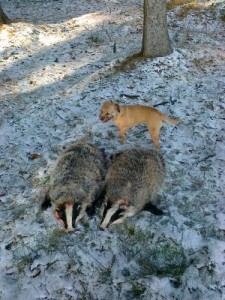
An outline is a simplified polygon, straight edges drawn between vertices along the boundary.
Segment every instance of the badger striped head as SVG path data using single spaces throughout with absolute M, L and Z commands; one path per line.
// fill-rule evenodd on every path
M 79 220 L 83 217 L 86 207 L 86 206 L 72 202 L 65 202 L 59 205 L 53 205 L 53 211 L 56 218 L 59 221 L 63 224 L 65 229 L 69 232 L 73 231 L 75 230 L 75 226 Z
M 119 199 L 113 204 L 109 202 L 105 203 L 104 206 L 103 210 L 101 223 L 100 225 L 100 229 L 104 229 L 113 224 L 118 224 L 122 223 L 127 216 L 128 216 L 127 213 L 129 210 L 128 201 L 123 199 Z

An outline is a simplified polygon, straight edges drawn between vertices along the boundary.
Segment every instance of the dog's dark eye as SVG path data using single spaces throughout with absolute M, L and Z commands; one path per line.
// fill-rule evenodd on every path
M 111 115 L 108 113 L 107 111 L 107 115 Z

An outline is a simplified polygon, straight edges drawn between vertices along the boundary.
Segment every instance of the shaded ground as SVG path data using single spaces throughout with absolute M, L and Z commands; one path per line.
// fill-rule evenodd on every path
M 138 299 L 201 299 L 223 299 L 225 282 L 224 253 L 225 249 L 224 166 L 224 116 L 225 64 L 224 23 L 220 18 L 224 3 L 209 2 L 198 10 L 185 15 L 181 14 L 181 8 L 175 8 L 168 13 L 169 30 L 174 52 L 168 57 L 140 62 L 135 67 L 119 73 L 120 62 L 127 56 L 138 51 L 141 45 L 142 7 L 139 1 L 54 1 L 4 1 L 4 10 L 11 19 L 25 19 L 0 31 L 0 107 L 0 188 L 1 256 L 0 295 L 2 299 Z M 114 100 L 126 104 L 136 103 L 148 105 L 159 105 L 158 109 L 167 114 L 182 119 L 182 124 L 176 127 L 166 124 L 161 133 L 161 151 L 165 158 L 167 166 L 167 175 L 164 187 L 157 199 L 159 206 L 167 212 L 163 217 L 156 217 L 145 212 L 129 220 L 121 227 L 115 226 L 105 233 L 98 229 L 100 219 L 98 213 L 92 220 L 86 219 L 75 234 L 70 235 L 65 233 L 49 211 L 41 212 L 39 204 L 43 195 L 43 188 L 49 179 L 49 170 L 65 145 L 81 138 L 105 148 L 108 155 L 132 146 L 154 147 L 143 125 L 129 131 L 127 142 L 120 146 L 116 128 L 110 124 L 102 124 L 98 119 L 100 104 L 106 100 Z

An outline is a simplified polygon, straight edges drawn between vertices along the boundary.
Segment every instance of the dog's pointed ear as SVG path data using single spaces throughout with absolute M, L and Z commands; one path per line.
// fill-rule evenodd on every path
M 118 112 L 120 112 L 120 108 L 119 104 L 118 105 L 116 102 L 115 107 Z

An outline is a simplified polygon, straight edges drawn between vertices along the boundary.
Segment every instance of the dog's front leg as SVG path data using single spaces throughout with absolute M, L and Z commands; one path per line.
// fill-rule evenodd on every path
M 125 135 L 121 136 L 120 137 L 120 144 L 124 144 L 126 139 Z
M 123 144 L 125 142 L 126 138 L 125 134 L 128 129 L 125 127 L 121 128 L 120 126 L 119 130 L 119 134 L 118 132 L 120 139 L 120 143 Z

